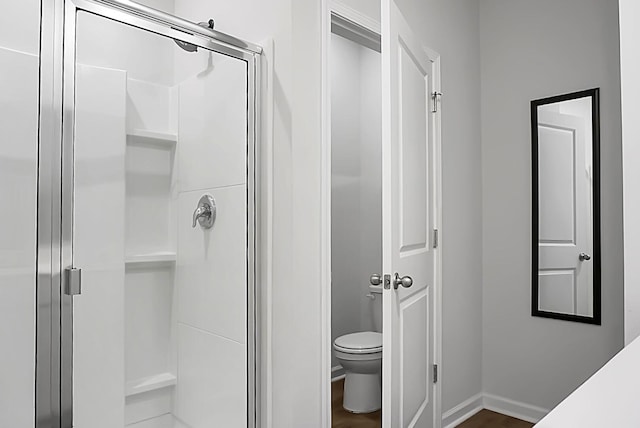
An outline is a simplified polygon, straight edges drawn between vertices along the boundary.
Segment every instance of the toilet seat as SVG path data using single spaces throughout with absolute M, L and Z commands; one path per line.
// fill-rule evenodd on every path
M 367 354 L 378 353 L 382 351 L 382 334 L 375 332 L 360 332 L 339 336 L 334 342 L 334 350 L 349 354 Z

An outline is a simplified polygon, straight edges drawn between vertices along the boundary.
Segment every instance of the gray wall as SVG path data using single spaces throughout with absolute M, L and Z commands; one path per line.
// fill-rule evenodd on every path
M 482 117 L 483 216 L 483 382 L 484 392 L 546 409 L 553 407 L 602 365 L 623 346 L 623 269 L 620 101 L 618 28 L 618 2 L 597 0 L 480 0 Z M 530 100 L 593 87 L 601 87 L 602 327 L 530 316 L 531 205 Z
M 425 46 L 435 50 L 441 55 L 442 93 L 442 157 L 443 215 L 442 240 L 443 262 L 443 303 L 442 406 L 443 414 L 460 403 L 480 393 L 482 389 L 481 367 L 482 355 L 482 230 L 481 210 L 482 206 L 480 131 L 480 104 L 479 75 L 480 71 L 478 2 L 474 0 L 437 0 L 419 1 L 402 0 L 397 2 Z

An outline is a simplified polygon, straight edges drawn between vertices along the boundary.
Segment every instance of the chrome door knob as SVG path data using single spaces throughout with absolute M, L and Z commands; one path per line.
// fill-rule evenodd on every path
M 588 254 L 583 252 L 579 254 L 579 260 L 582 261 L 589 261 L 591 258 L 592 257 Z
M 372 276 L 371 274 L 370 281 L 371 285 L 378 286 L 382 284 L 382 278 L 380 274 L 373 274 Z
M 396 272 L 394 276 L 393 285 L 394 285 L 394 289 L 397 289 L 399 285 L 401 285 L 405 288 L 410 288 L 413 284 L 413 280 L 410 276 L 406 276 L 400 277 L 398 273 Z

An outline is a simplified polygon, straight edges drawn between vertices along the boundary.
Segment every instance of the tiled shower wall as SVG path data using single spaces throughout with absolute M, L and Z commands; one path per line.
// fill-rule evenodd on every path
M 246 313 L 246 272 L 247 268 L 246 247 L 247 202 L 246 183 L 246 66 L 244 62 L 214 54 L 188 55 L 191 76 L 179 85 L 179 103 L 178 168 L 179 172 L 177 285 L 178 291 L 178 376 L 175 415 L 192 427 L 208 426 L 215 421 L 216 426 L 243 427 L 246 422 Z M 202 194 L 212 194 L 217 204 L 216 220 L 212 229 L 192 228 L 191 217 Z
M 86 21 L 78 34 L 94 41 L 79 52 L 79 59 L 93 65 L 80 67 L 78 75 L 78 129 L 103 129 L 90 138 L 78 138 L 77 164 L 114 162 L 107 175 L 93 176 L 101 168 L 86 169 L 77 179 L 94 177 L 76 203 L 104 195 L 104 186 L 116 185 L 120 191 L 104 200 L 112 220 L 106 229 L 76 228 L 76 250 L 85 252 L 85 272 L 99 268 L 86 257 L 105 247 L 119 249 L 106 272 L 114 274 L 107 289 L 98 277 L 86 278 L 86 290 L 74 304 L 82 321 L 76 332 L 76 355 L 79 359 L 76 372 L 76 388 L 87 392 L 75 399 L 78 426 L 126 426 L 150 428 L 185 426 L 192 428 L 207 427 L 214 421 L 230 427 L 244 427 L 246 422 L 247 210 L 246 155 L 247 86 L 246 63 L 202 50 L 189 54 L 178 49 L 170 39 L 158 38 L 164 43 L 148 43 L 148 60 L 162 67 L 167 48 L 181 65 L 181 81 L 172 86 L 146 80 L 152 67 L 138 68 L 139 58 L 124 59 L 110 52 L 106 60 L 95 53 L 109 48 L 91 36 L 105 23 Z M 137 129 L 177 134 L 174 152 L 125 142 L 125 134 Z M 175 266 L 122 269 L 124 260 L 131 255 L 171 249 L 178 254 Z M 192 228 L 192 215 L 202 194 L 213 195 L 219 208 L 213 229 Z M 162 374 L 175 375 L 175 385 L 123 397 L 131 382 Z M 90 330 L 105 325 L 106 350 L 91 343 Z M 136 34 L 110 26 L 102 31 L 123 31 L 118 37 L 141 43 Z M 91 219 L 90 211 L 76 211 L 78 224 Z M 100 92 L 99 96 L 82 98 L 82 86 Z M 100 148 L 113 146 L 117 154 L 105 157 Z M 117 124 L 106 127 L 119 133 L 111 136 L 103 126 L 117 118 Z M 117 111 L 105 112 L 105 105 L 118 104 Z M 157 62 L 154 49 L 163 49 Z M 105 415 L 97 421 L 92 414 Z M 120 56 L 131 55 L 126 49 Z M 103 245 L 91 246 L 97 240 Z
M 177 345 L 179 385 L 175 399 L 175 412 L 195 427 L 214 420 L 227 420 L 226 426 L 240 426 L 246 405 L 246 236 L 245 124 L 246 116 L 246 72 L 244 63 L 232 60 L 214 61 L 215 78 L 211 77 L 210 57 L 204 63 L 191 63 L 203 73 L 183 83 L 180 88 L 194 100 L 181 97 L 183 130 L 192 128 L 196 131 L 181 133 L 182 184 L 179 189 L 179 252 L 176 287 L 180 294 L 173 304 L 180 309 L 173 321 L 179 324 Z M 5 198 L 0 208 L 0 342 L 8 345 L 0 355 L 0 426 L 31 427 L 34 423 L 35 290 L 38 105 L 38 57 L 40 1 L 22 0 L 0 14 L 0 123 L 4 136 L 0 142 L 0 193 Z M 113 228 L 123 229 L 120 215 L 104 217 L 103 224 L 111 226 L 97 237 L 91 222 L 96 213 L 84 212 L 77 232 L 86 233 L 89 243 L 98 238 L 111 259 L 93 260 L 106 255 L 97 253 L 83 261 L 88 275 L 93 268 L 101 275 L 110 268 L 116 277 L 103 277 L 100 285 L 110 300 L 90 308 L 91 293 L 87 289 L 83 296 L 86 317 L 100 320 L 105 329 L 99 336 L 102 353 L 113 364 L 102 364 L 89 354 L 85 359 L 90 365 L 77 364 L 76 369 L 87 377 L 102 375 L 104 383 L 95 378 L 87 382 L 85 415 L 99 408 L 113 415 L 101 418 L 103 423 L 121 419 L 123 362 L 110 357 L 121 352 L 123 305 L 122 263 L 111 258 L 121 258 L 123 237 L 114 232 Z M 100 96 L 104 102 L 112 95 L 118 115 L 125 113 L 126 79 L 160 80 L 168 87 L 174 84 L 172 63 L 157 67 L 164 59 L 151 50 L 127 49 L 129 59 L 143 68 L 107 62 L 117 50 L 102 46 L 82 62 L 96 66 L 83 72 L 101 74 L 86 81 L 110 81 L 112 85 L 93 85 L 84 89 L 111 92 Z M 124 131 L 122 127 L 122 134 L 111 138 L 108 134 L 95 135 L 95 143 L 105 142 L 103 149 L 116 147 L 118 153 L 97 153 L 97 145 L 85 146 L 86 164 L 77 166 L 84 175 L 87 195 L 99 189 L 100 184 L 91 180 L 103 179 L 118 192 L 112 195 L 122 203 L 124 156 Z M 191 229 L 191 215 L 200 194 L 211 193 L 219 204 L 218 220 L 213 230 Z M 120 48 L 136 46 L 105 36 L 105 30 L 92 24 L 79 28 L 79 35 L 88 32 L 104 42 L 115 41 Z M 98 117 L 108 117 L 110 112 L 89 110 L 86 123 L 99 123 Z M 123 163 L 116 168 L 99 162 L 107 158 Z M 118 126 L 106 128 L 114 132 L 124 125 L 123 118 L 118 116 Z M 96 427 L 97 419 L 86 419 L 87 426 Z M 79 401 L 76 415 L 78 424 L 82 423 Z M 111 397 L 103 402 L 94 393 Z M 161 44 L 174 47 L 166 38 Z M 81 342 L 75 350 L 82 355 Z
M 35 293 L 36 217 L 38 101 L 38 68 L 40 0 L 24 0 L 3 8 L 0 18 L 0 127 L 2 134 L 0 141 L 0 194 L 3 198 L 0 204 L 0 341 L 2 348 L 0 355 L 0 427 L 34 427 Z

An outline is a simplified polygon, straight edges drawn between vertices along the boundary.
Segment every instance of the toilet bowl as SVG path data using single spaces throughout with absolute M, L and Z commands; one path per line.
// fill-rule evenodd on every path
M 334 354 L 345 371 L 345 376 L 343 400 L 343 407 L 353 413 L 368 413 L 381 409 L 381 403 L 382 333 L 373 332 L 360 332 L 340 336 L 333 342 Z

